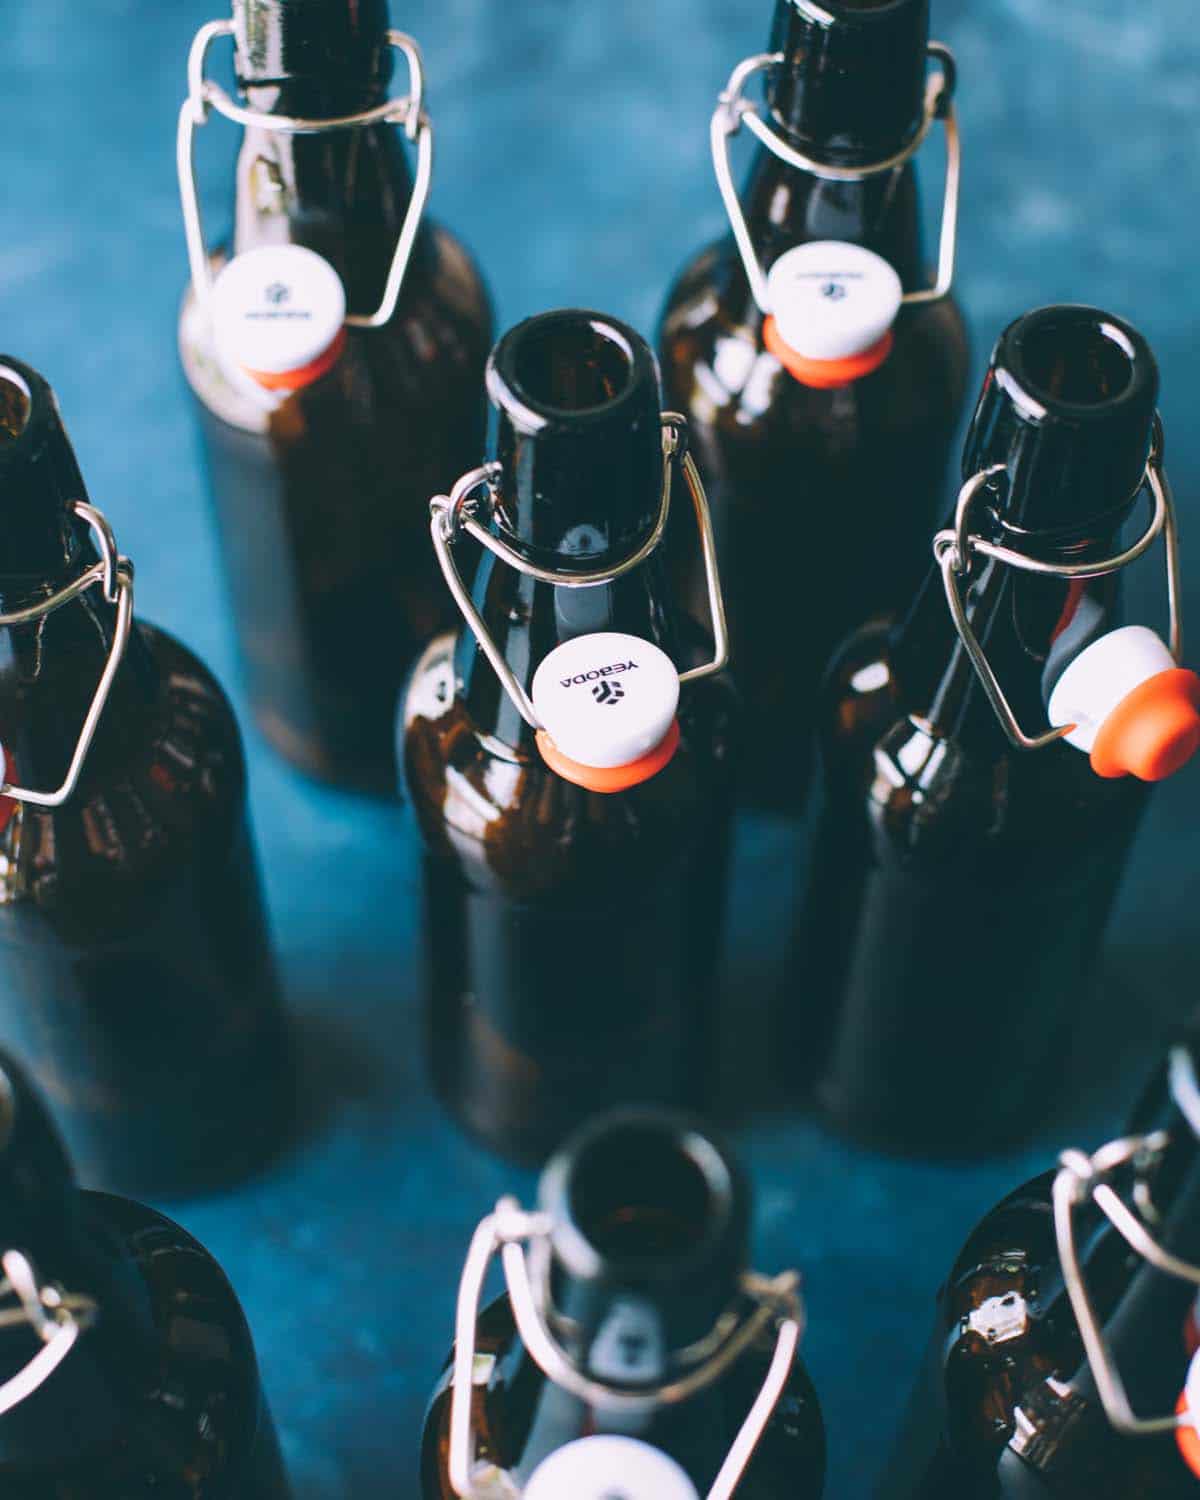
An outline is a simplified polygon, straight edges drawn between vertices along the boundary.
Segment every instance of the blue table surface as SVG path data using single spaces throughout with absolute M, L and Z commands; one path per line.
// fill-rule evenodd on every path
M 426 1394 L 448 1344 L 458 1266 L 472 1226 L 503 1189 L 531 1190 L 531 1179 L 483 1155 L 441 1117 L 423 1078 L 416 994 L 416 849 L 403 813 L 311 786 L 248 734 L 254 814 L 288 1000 L 300 1033 L 310 1130 L 270 1174 L 223 1196 L 169 1207 L 222 1260 L 247 1308 L 299 1500 L 414 1495 L 414 1456 Z M 6 0 L 0 62 L 0 346 L 40 368 L 57 388 L 90 490 L 138 567 L 138 610 L 198 647 L 241 702 L 232 632 L 173 338 L 186 267 L 174 170 L 174 133 L 189 40 L 221 0 Z M 439 145 L 433 209 L 480 253 L 504 324 L 555 304 L 594 304 L 650 331 L 672 269 L 723 223 L 708 158 L 707 117 L 732 64 L 765 45 L 771 0 L 518 0 L 393 0 L 393 21 L 417 35 L 426 56 Z M 958 289 L 973 330 L 978 368 L 1000 326 L 1028 307 L 1053 300 L 1093 301 L 1134 319 L 1162 359 L 1169 462 L 1189 544 L 1200 493 L 1200 429 L 1191 407 L 1200 373 L 1195 142 L 1200 125 L 1200 41 L 1189 0 L 935 0 L 935 29 L 958 53 L 966 166 Z M 1087 1000 L 1057 1113 L 1033 1148 L 968 1167 L 880 1160 L 788 1115 L 744 1120 L 736 1135 L 758 1187 L 754 1256 L 761 1268 L 803 1267 L 811 1319 L 804 1346 L 831 1433 L 830 1498 L 866 1496 L 878 1475 L 930 1326 L 933 1294 L 967 1228 L 1001 1194 L 1050 1162 L 1056 1145 L 1095 1144 L 1118 1122 L 1172 1015 L 1191 1004 L 1197 956 L 1195 836 L 1200 783 L 1195 770 L 1158 790 L 1125 886 L 1097 992 Z M 747 818 L 740 827 L 726 995 L 746 1020 L 731 1066 L 754 1066 L 757 1012 L 770 990 L 794 901 L 802 842 L 784 822 Z M 220 122 L 202 136 L 199 155 L 210 222 L 217 231 L 228 217 L 233 130 Z M 1160 557 L 1138 565 L 1130 596 L 1140 618 L 1163 620 Z M 936 202 L 940 147 L 929 147 L 926 198 Z M 1006 1066 L 1002 1048 L 962 1062 L 980 1070 Z M 1188 602 L 1197 605 L 1200 556 L 1193 557 Z M 998 913 L 996 963 L 1011 941 Z

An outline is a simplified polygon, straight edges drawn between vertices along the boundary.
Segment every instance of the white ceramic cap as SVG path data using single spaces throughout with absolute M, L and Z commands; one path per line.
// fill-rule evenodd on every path
M 775 261 L 767 276 L 768 300 L 780 338 L 802 358 L 831 361 L 857 356 L 879 342 L 894 323 L 902 302 L 902 285 L 898 274 L 886 260 L 866 248 L 840 241 L 817 241 L 792 248 Z
M 1148 679 L 1176 666 L 1168 647 L 1154 631 L 1136 624 L 1112 631 L 1085 648 L 1064 671 L 1050 695 L 1047 717 L 1055 728 L 1072 723 L 1077 727 L 1064 737 L 1068 743 L 1090 754 L 1102 723 L 1123 699 Z
M 524 1491 L 525 1500 L 699 1500 L 697 1490 L 682 1468 L 670 1457 L 650 1445 L 626 1437 L 602 1435 L 577 1440 L 557 1450 L 537 1467 Z
M 214 281 L 211 302 L 214 338 L 219 355 L 240 370 L 268 375 L 285 375 L 310 365 L 330 349 L 342 329 L 346 313 L 345 293 L 339 275 L 326 260 L 309 249 L 295 245 L 264 246 L 236 256 L 223 267 Z
M 566 757 L 587 766 L 603 769 L 627 765 L 655 749 L 665 738 L 675 717 L 679 696 L 678 672 L 668 656 L 652 643 L 624 633 L 604 632 L 577 637 L 557 647 L 541 662 L 533 678 L 531 696 L 536 713 L 558 750 Z

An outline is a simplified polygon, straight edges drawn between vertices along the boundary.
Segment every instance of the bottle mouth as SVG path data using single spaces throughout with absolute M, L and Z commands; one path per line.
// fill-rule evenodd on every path
M 31 390 L 25 379 L 11 366 L 0 364 L 0 447 L 17 440 L 25 431 L 31 415 L 33 399 Z
M 593 414 L 609 412 L 638 386 L 639 365 L 646 356 L 634 331 L 598 313 L 565 310 L 540 315 L 519 324 L 499 341 L 487 368 L 489 392 L 497 404 L 510 405 L 513 395 L 534 418 L 579 420 Z
M 1024 404 L 1031 417 L 1065 411 L 1078 419 L 1106 415 L 1114 406 L 1139 396 L 1155 375 L 1154 359 L 1143 339 L 1131 326 L 1099 310 L 1083 307 L 1050 307 L 1029 314 L 1010 329 L 1005 367 L 1010 377 L 1010 393 Z
M 611 1117 L 584 1129 L 547 1168 L 542 1183 L 541 1202 L 556 1223 L 552 1234 L 555 1257 L 566 1272 L 585 1278 L 654 1277 L 669 1272 L 672 1276 L 721 1256 L 731 1234 L 740 1235 L 738 1186 L 731 1164 L 708 1136 L 684 1120 L 667 1114 L 637 1112 Z

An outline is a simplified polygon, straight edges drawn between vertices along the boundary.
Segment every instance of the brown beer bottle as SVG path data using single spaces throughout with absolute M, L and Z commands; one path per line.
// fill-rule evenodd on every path
M 951 443 L 966 395 L 967 351 L 963 321 L 951 295 L 959 173 L 952 56 L 929 38 L 929 0 L 777 0 L 769 53 L 738 65 L 718 105 L 712 126 L 714 164 L 734 234 L 702 251 L 681 272 L 666 302 L 659 338 L 666 401 L 689 419 L 694 453 L 709 490 L 730 615 L 732 650 L 749 726 L 738 797 L 767 808 L 795 812 L 805 797 L 815 693 L 831 649 L 860 620 L 904 606 L 921 574 L 927 530 L 940 512 Z M 946 124 L 948 164 L 939 267 L 932 285 L 925 257 L 914 155 L 938 117 Z M 728 143 L 744 124 L 757 138 L 756 154 L 740 201 L 731 174 Z M 671 536 L 675 560 L 699 600 L 703 586 L 685 537 Z M 765 76 L 765 107 L 761 114 L 744 94 L 759 73 Z M 927 79 L 927 59 L 940 63 L 940 75 Z
M 247 1167 L 274 1142 L 289 1089 L 283 1031 L 247 809 L 246 774 L 238 726 L 221 688 L 201 662 L 168 634 L 134 619 L 132 567 L 117 551 L 105 518 L 91 506 L 51 389 L 32 368 L 0 357 L 0 479 L 6 518 L 0 572 L 0 1037 L 39 1079 L 86 1182 L 158 1195 L 201 1185 Z
M 0 1401 L 0 1490 L 7 1500 L 127 1500 L 151 1494 L 164 1500 L 286 1500 L 290 1493 L 260 1381 L 250 1332 L 233 1290 L 212 1255 L 174 1223 L 139 1202 L 77 1189 L 65 1152 L 41 1103 L 11 1059 L 0 1054 Z
M 971 1233 L 939 1297 L 937 1324 L 926 1366 L 879 1492 L 880 1500 L 1186 1500 L 1200 1492 L 1200 1369 L 1195 1311 L 1200 1262 L 1200 1156 L 1195 1149 L 1200 1106 L 1192 1048 L 1180 1047 L 1171 1056 L 1174 1099 L 1155 1128 L 1112 1142 L 1093 1155 L 1065 1152 L 1060 1166 L 1010 1195 Z
M 729 1152 L 696 1121 L 648 1109 L 609 1114 L 580 1129 L 545 1167 L 534 1213 L 505 1197 L 474 1235 L 459 1291 L 455 1346 L 427 1414 L 421 1454 L 421 1493 L 425 1500 L 478 1500 L 501 1495 L 519 1500 L 700 1500 L 819 1500 L 825 1465 L 823 1425 L 815 1390 L 796 1352 L 802 1323 L 794 1272 L 770 1279 L 747 1272 L 748 1188 Z M 503 1259 L 507 1292 L 480 1312 L 481 1291 L 489 1262 L 498 1253 Z
M 1176 533 L 1156 417 L 1158 374 L 1152 352 L 1135 328 L 1095 308 L 1060 306 L 1033 311 L 1013 323 L 998 340 L 965 450 L 963 489 L 949 528 L 935 538 L 937 561 L 903 626 L 870 625 L 848 641 L 830 669 L 821 706 L 823 797 L 795 971 L 784 1002 L 792 1056 L 805 1059 L 819 1109 L 838 1127 L 892 1149 L 967 1153 L 1020 1137 L 1036 1122 L 1050 1072 L 1061 1067 L 1144 800 L 1145 785 L 1180 767 L 1200 744 L 1200 678 L 1178 668 L 1172 653 L 1179 637 Z M 1167 542 L 1173 649 L 1143 626 L 1120 627 L 1120 572 L 1162 535 Z
M 393 719 L 400 682 L 419 645 L 449 621 L 452 610 L 428 547 L 426 502 L 480 450 L 483 432 L 482 370 L 491 340 L 490 303 L 472 260 L 449 232 L 423 219 L 432 165 L 432 127 L 424 110 L 422 61 L 413 41 L 388 30 L 387 0 L 234 0 L 232 20 L 203 27 L 193 47 L 180 130 L 180 175 L 192 278 L 179 323 L 182 362 L 197 400 L 203 445 L 254 717 L 270 742 L 294 764 L 323 779 L 377 793 L 395 791 Z M 192 136 L 213 108 L 243 125 L 231 251 L 210 255 L 201 232 Z M 205 56 L 212 41 L 232 33 L 240 104 L 205 75 Z M 408 61 L 409 93 L 387 102 L 395 55 Z M 401 126 L 416 150 L 415 178 L 399 134 Z
M 654 355 L 632 328 L 597 313 L 562 310 L 528 319 L 501 338 L 489 361 L 486 384 L 497 413 L 496 457 L 434 502 L 434 541 L 470 628 L 434 639 L 415 667 L 403 704 L 400 755 L 425 847 L 427 989 L 433 1078 L 448 1107 L 474 1132 L 502 1152 L 540 1160 L 583 1118 L 612 1103 L 698 1104 L 706 1098 L 710 1011 L 725 890 L 733 735 L 732 693 L 718 674 L 725 658 L 724 627 L 706 506 L 678 419 L 662 413 Z M 673 605 L 658 540 L 685 479 L 710 571 L 717 648 Z M 462 558 L 477 560 L 470 593 L 455 568 Z

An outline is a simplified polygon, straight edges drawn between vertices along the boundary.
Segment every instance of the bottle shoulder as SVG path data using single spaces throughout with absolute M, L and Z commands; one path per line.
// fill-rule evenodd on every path
M 593 1413 L 550 1383 L 525 1352 L 505 1294 L 484 1309 L 477 1324 L 477 1382 L 473 1392 L 473 1428 L 477 1454 L 527 1482 L 531 1471 L 555 1448 L 605 1428 L 603 1413 Z M 689 1404 L 662 1417 L 650 1416 L 634 1436 L 668 1454 L 685 1467 L 702 1492 L 713 1479 L 764 1382 L 779 1335 L 774 1324 L 766 1329 L 736 1364 Z M 818 1500 L 823 1488 L 825 1465 L 825 1429 L 815 1389 L 801 1358 L 797 1357 L 778 1403 L 737 1491 L 749 1500 Z M 424 1500 L 452 1500 L 447 1467 L 453 1350 L 428 1406 L 422 1443 L 421 1470 Z
M 737 699 L 728 681 L 716 677 L 684 686 L 680 703 L 681 746 L 671 762 L 652 779 L 626 792 L 595 794 L 563 780 L 548 767 L 532 747 L 507 745 L 479 731 L 456 689 L 455 636 L 450 632 L 434 640 L 416 663 L 403 696 L 399 727 L 399 754 L 408 794 L 429 851 L 458 861 L 484 882 L 530 895 L 557 893 L 565 899 L 628 877 L 632 859 L 647 873 L 661 872 L 698 843 L 716 819 L 727 817 L 736 743 Z
M 178 1225 L 148 1207 L 101 1193 L 82 1193 L 84 1217 L 122 1247 L 144 1288 L 152 1322 L 142 1369 L 122 1371 L 131 1377 L 122 1405 L 122 1421 L 102 1448 L 70 1462 L 57 1461 L 52 1475 L 5 1474 L 0 1464 L 4 1494 L 12 1500 L 46 1500 L 47 1494 L 68 1494 L 81 1500 L 105 1500 L 150 1490 L 171 1500 L 230 1500 L 244 1493 L 241 1483 L 260 1469 L 262 1450 L 272 1444 L 249 1327 L 228 1279 L 212 1256 Z M 283 1489 L 261 1490 L 262 1500 L 283 1500 Z

